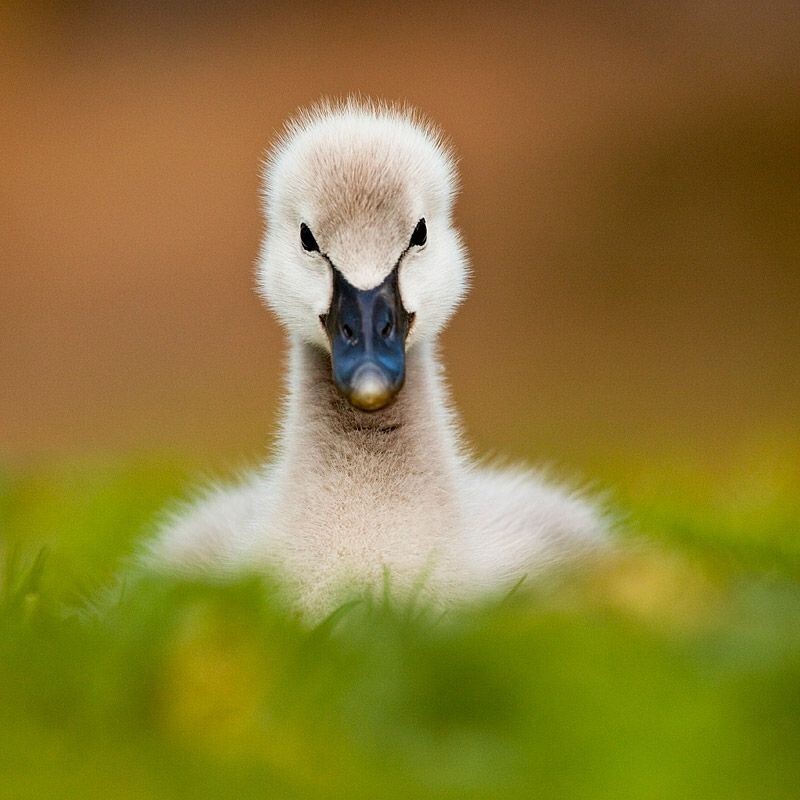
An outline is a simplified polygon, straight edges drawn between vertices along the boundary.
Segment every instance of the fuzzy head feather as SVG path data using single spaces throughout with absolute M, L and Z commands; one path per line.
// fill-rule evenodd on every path
M 331 302 L 333 266 L 354 286 L 365 291 L 379 285 L 397 265 L 403 306 L 415 317 L 412 342 L 437 335 L 467 291 L 468 265 L 462 241 L 452 222 L 452 207 L 457 188 L 457 177 L 453 155 L 436 129 L 410 109 L 353 100 L 339 104 L 323 103 L 292 118 L 268 157 L 264 177 L 264 199 L 267 227 L 258 266 L 258 284 L 263 297 L 293 335 L 327 348 L 328 343 L 319 321 Z M 412 234 L 422 218 L 426 221 L 427 240 L 423 246 L 410 246 Z M 300 224 L 307 226 L 318 249 L 310 251 L 301 243 Z

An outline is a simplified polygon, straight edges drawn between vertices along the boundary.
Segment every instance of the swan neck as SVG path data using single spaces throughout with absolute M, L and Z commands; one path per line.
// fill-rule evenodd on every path
M 385 409 L 369 412 L 356 409 L 340 396 L 333 381 L 329 354 L 320 348 L 303 342 L 292 342 L 290 359 L 288 404 L 283 439 L 290 449 L 301 446 L 305 453 L 318 450 L 321 457 L 339 458 L 338 445 L 343 446 L 353 456 L 360 450 L 374 453 L 400 455 L 412 460 L 420 458 L 437 461 L 436 456 L 446 457 L 455 452 L 447 393 L 440 376 L 440 367 L 433 347 L 425 343 L 419 343 L 408 351 L 405 384 L 394 402 Z

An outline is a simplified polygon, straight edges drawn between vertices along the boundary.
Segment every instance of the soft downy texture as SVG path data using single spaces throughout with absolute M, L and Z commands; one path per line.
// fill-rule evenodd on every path
M 268 225 L 258 267 L 259 290 L 288 332 L 290 357 L 279 439 L 272 462 L 234 487 L 217 487 L 173 515 L 149 547 L 148 562 L 170 570 L 228 572 L 251 569 L 275 571 L 292 603 L 314 617 L 322 614 L 353 592 L 389 591 L 398 596 L 421 595 L 430 602 L 444 603 L 506 590 L 522 578 L 596 550 L 608 542 L 605 516 L 591 500 L 547 482 L 528 469 L 481 466 L 466 452 L 437 354 L 437 336 L 466 292 L 469 268 L 463 243 L 451 220 L 456 178 L 453 158 L 436 131 L 409 111 L 350 100 L 341 105 L 325 104 L 296 118 L 273 151 L 266 169 L 265 207 Z M 353 407 L 339 394 L 331 376 L 330 345 L 321 321 L 331 302 L 331 268 L 334 264 L 357 290 L 370 290 L 397 267 L 403 307 L 414 317 L 407 341 L 405 385 L 391 405 L 369 413 Z M 426 219 L 429 235 L 423 246 L 411 246 L 408 238 L 420 219 Z M 307 252 L 297 235 L 301 222 L 313 232 L 319 251 Z

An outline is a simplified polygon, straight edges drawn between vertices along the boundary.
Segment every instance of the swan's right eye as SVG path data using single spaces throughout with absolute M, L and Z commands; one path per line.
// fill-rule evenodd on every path
M 308 252 L 319 252 L 319 247 L 309 227 L 305 223 L 301 223 L 300 228 L 300 237 L 303 248 Z

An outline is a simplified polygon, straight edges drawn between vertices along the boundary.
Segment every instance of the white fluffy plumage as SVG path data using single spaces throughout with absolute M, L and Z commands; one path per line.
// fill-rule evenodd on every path
M 394 592 L 421 591 L 434 601 L 447 602 L 509 587 L 522 577 L 597 549 L 607 541 L 607 524 L 601 511 L 588 499 L 547 482 L 529 470 L 480 467 L 465 451 L 436 353 L 437 336 L 467 291 L 469 268 L 466 253 L 451 216 L 458 182 L 453 157 L 439 133 L 412 111 L 357 101 L 322 105 L 292 120 L 266 162 L 264 196 L 267 227 L 258 266 L 258 285 L 263 298 L 289 332 L 290 348 L 287 394 L 273 463 L 232 487 L 215 488 L 173 516 L 149 547 L 148 562 L 170 570 L 270 570 L 280 575 L 293 602 L 312 616 L 323 613 L 354 589 L 367 590 L 382 586 L 388 574 Z M 332 301 L 332 262 L 352 285 L 364 291 L 380 284 L 398 262 L 401 303 L 415 318 L 407 343 L 406 382 L 394 403 L 381 411 L 367 412 L 354 408 L 338 394 L 331 377 L 330 345 L 320 321 Z M 319 243 L 321 254 L 304 250 L 299 239 L 299 223 L 307 223 Z M 424 247 L 408 248 L 409 236 L 420 218 L 427 221 L 428 238 Z

